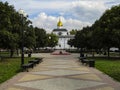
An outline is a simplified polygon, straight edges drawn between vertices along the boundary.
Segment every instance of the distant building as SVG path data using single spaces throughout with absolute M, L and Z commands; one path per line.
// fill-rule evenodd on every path
M 62 29 L 63 24 L 60 18 L 59 19 L 59 20 L 57 24 L 57 28 L 55 29 L 53 29 L 52 33 L 57 35 L 59 39 L 58 41 L 58 45 L 54 48 L 59 49 L 69 49 L 70 47 L 67 43 L 69 39 L 73 39 L 74 37 L 74 35 L 70 35 L 67 29 L 63 28 Z

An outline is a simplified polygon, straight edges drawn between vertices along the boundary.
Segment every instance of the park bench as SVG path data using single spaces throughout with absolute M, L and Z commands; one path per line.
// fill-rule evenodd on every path
M 39 60 L 31 60 L 27 62 L 29 63 L 33 63 L 33 66 L 36 66 L 36 64 L 39 64 Z
M 87 58 L 86 57 L 79 57 L 79 61 L 83 62 L 81 61 Z
M 85 65 L 89 65 L 89 67 L 95 67 L 95 60 L 89 60 L 84 57 L 80 57 L 79 60 L 79 62 L 80 60 L 82 64 Z
M 37 63 L 38 64 L 42 62 L 42 58 L 36 58 L 33 60 L 28 61 L 28 63 L 33 63 L 34 67 Z
M 28 64 L 23 64 L 22 66 L 22 70 L 26 70 L 28 72 L 29 67 L 30 68 L 33 68 L 34 66 L 34 64 L 32 63 L 26 63 Z
M 43 58 L 35 58 L 35 60 L 39 60 L 39 62 L 40 64 L 43 60 Z
M 34 68 L 32 67 L 37 66 L 35 65 L 41 63 L 43 58 L 36 58 L 33 60 L 28 61 L 28 63 L 27 64 L 23 64 L 22 66 L 22 70 L 26 70 L 28 72 L 29 67 L 30 68 Z

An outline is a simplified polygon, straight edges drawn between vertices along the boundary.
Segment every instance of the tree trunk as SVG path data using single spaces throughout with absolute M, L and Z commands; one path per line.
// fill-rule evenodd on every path
M 13 57 L 14 51 L 13 49 L 10 49 L 10 57 Z
M 119 58 L 120 56 L 120 47 L 118 53 L 119 51 Z
M 19 49 L 16 49 L 17 56 L 19 56 Z
M 36 53 L 37 53 L 37 50 L 35 46 L 33 51 Z
M 84 57 L 83 50 L 83 48 L 81 48 L 80 51 L 80 57 Z
M 108 46 L 107 50 L 108 54 L 108 59 L 110 56 L 110 48 Z
M 94 57 L 94 49 L 92 49 L 92 57 Z

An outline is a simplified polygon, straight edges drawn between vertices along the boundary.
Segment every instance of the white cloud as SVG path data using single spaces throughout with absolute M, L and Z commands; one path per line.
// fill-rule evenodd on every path
M 105 2 L 103 1 L 98 1 L 98 0 L 93 2 L 93 0 L 90 1 L 86 0 L 84 1 L 76 1 L 72 2 L 72 6 L 71 10 L 73 14 L 73 16 L 79 19 L 79 20 L 88 21 L 93 23 L 96 19 L 98 19 L 107 8 L 105 5 Z
M 25 10 L 28 14 L 32 14 L 37 12 L 37 14 L 40 10 L 51 9 L 57 10 L 57 9 L 61 10 L 59 9 L 63 10 L 67 8 L 68 6 L 69 8 L 69 6 L 71 2 L 70 2 L 66 0 L 60 0 L 62 1 L 56 0 L 49 0 L 51 1 L 47 0 L 1 0 L 5 2 L 5 1 L 9 2 L 10 5 L 14 5 L 17 11 L 18 10 L 21 8 Z
M 23 9 L 29 14 L 30 18 L 33 18 L 33 16 L 38 16 L 34 14 L 37 14 L 41 12 L 44 12 L 49 13 L 49 16 L 51 12 L 52 13 L 59 15 L 61 15 L 71 18 L 69 17 L 74 18 L 81 20 L 88 21 L 92 21 L 92 22 L 99 18 L 105 10 L 113 5 L 115 5 L 119 3 L 120 3 L 120 0 L 1 0 L 3 1 L 7 1 L 11 4 L 15 6 L 16 10 L 19 10 L 21 8 Z
M 90 25 L 97 19 L 99 19 L 99 18 L 105 10 L 109 8 L 113 5 L 116 5 L 120 3 L 120 0 L 0 0 L 3 1 L 7 1 L 11 4 L 9 5 L 14 5 L 16 10 L 19 10 L 21 8 L 24 10 L 28 13 L 30 17 L 29 18 L 33 21 L 33 25 L 37 26 L 41 28 L 45 28 L 49 32 L 53 30 L 56 26 L 58 20 L 58 16 L 61 15 L 62 15 L 62 20 L 65 28 L 69 29 L 67 30 L 76 29 L 81 29 L 83 26 Z M 43 12 L 45 13 L 40 13 Z
M 37 27 L 46 29 L 47 32 L 51 32 L 54 28 L 57 28 L 57 23 L 59 19 L 59 17 L 48 16 L 47 14 L 43 12 L 44 13 L 41 13 L 36 17 L 33 19 L 32 18 L 33 24 L 34 26 L 38 26 Z M 69 30 L 76 29 L 81 29 L 83 26 L 92 25 L 88 22 L 81 22 L 81 21 L 70 18 L 71 19 L 65 19 L 64 17 L 60 17 L 63 23 L 63 28 L 65 28 Z

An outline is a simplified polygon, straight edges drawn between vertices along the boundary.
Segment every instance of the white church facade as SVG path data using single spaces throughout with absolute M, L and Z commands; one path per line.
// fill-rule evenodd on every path
M 66 44 L 68 43 L 68 40 L 73 39 L 74 39 L 74 35 L 70 35 L 67 29 L 66 29 L 62 27 L 63 25 L 63 24 L 59 18 L 59 20 L 57 24 L 57 28 L 55 29 L 53 29 L 52 33 L 57 35 L 59 39 L 58 41 L 58 45 L 54 48 L 57 49 L 70 49 L 71 48 L 70 45 Z

